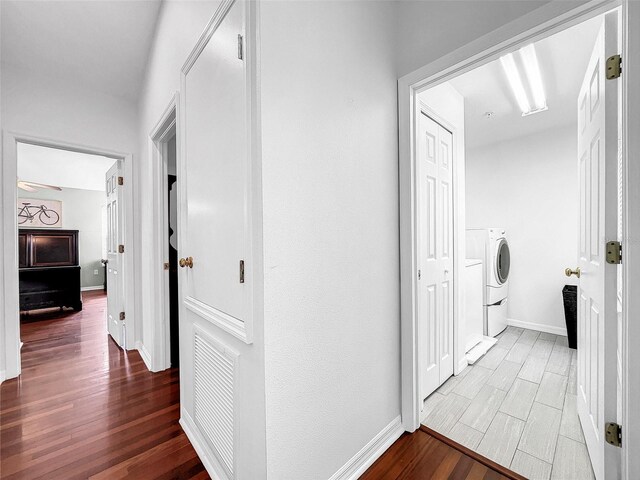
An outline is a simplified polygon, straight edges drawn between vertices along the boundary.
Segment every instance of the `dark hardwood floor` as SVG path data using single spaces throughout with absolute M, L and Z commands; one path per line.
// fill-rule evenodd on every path
M 83 296 L 84 306 L 81 312 L 52 311 L 42 314 L 30 314 L 22 319 L 21 336 L 24 343 L 22 350 L 22 374 L 20 378 L 7 381 L 0 386 L 0 476 L 3 480 L 18 479 L 159 479 L 209 479 L 206 471 L 179 425 L 179 379 L 177 369 L 150 374 L 137 351 L 123 352 L 107 336 L 105 319 L 106 297 L 102 292 L 86 292 Z
M 83 294 L 84 308 L 81 312 L 51 311 L 23 316 L 21 330 L 22 342 L 22 377 L 4 382 L 0 387 L 0 476 L 3 480 L 20 479 L 70 480 L 75 479 L 209 479 L 206 471 L 179 425 L 179 372 L 174 369 L 154 374 L 147 370 L 139 354 L 135 351 L 125 352 L 118 348 L 105 331 L 106 296 L 100 291 Z M 416 480 L 437 479 L 496 480 L 521 478 L 484 461 L 476 455 L 425 429 L 401 437 L 361 478 L 365 480 Z
M 485 458 L 463 446 L 425 427 L 421 428 L 411 434 L 405 433 L 361 476 L 359 480 L 446 480 L 527 480 L 519 475 Z

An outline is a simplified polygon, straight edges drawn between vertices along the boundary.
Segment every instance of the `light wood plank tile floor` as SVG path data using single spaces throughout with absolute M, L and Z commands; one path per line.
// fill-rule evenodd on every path
M 452 377 L 425 401 L 422 423 L 440 433 L 514 471 L 534 480 L 588 480 L 594 477 L 575 406 L 576 398 L 576 351 L 568 348 L 567 337 L 509 326 L 498 338 L 498 342 L 477 364 L 467 367 L 459 377 Z M 567 452 L 571 452 L 571 462 L 566 461 Z

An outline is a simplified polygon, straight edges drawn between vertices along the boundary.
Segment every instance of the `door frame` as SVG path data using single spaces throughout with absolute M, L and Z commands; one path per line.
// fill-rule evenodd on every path
M 176 91 L 153 128 L 149 135 L 149 150 L 151 154 L 151 166 L 153 214 L 152 223 L 153 241 L 151 245 L 151 299 L 164 299 L 160 302 L 152 301 L 148 306 L 150 318 L 154 320 L 150 323 L 150 335 L 152 339 L 152 352 L 148 352 L 142 343 L 139 348 L 149 369 L 154 372 L 165 370 L 171 367 L 170 347 L 171 343 L 170 333 L 169 278 L 169 271 L 164 269 L 164 263 L 168 262 L 169 256 L 168 228 L 167 211 L 168 207 L 166 146 L 171 137 L 175 135 L 176 139 L 176 168 L 178 168 L 180 152 L 180 138 L 178 124 L 179 120 L 179 92 Z M 180 186 L 178 181 L 178 196 L 180 200 Z M 180 239 L 179 232 L 176 237 L 179 246 Z
M 416 209 L 416 173 L 415 138 L 417 94 L 494 60 L 527 44 L 545 38 L 584 21 L 616 8 L 621 10 L 620 34 L 622 39 L 623 73 L 620 87 L 622 102 L 622 124 L 623 206 L 623 310 L 621 322 L 621 372 L 623 387 L 621 418 L 623 426 L 622 463 L 623 478 L 630 478 L 640 470 L 640 460 L 631 453 L 640 449 L 640 413 L 633 410 L 631 402 L 640 395 L 640 369 L 631 370 L 630 366 L 640 364 L 640 351 L 632 347 L 640 341 L 640 323 L 628 321 L 640 315 L 640 300 L 629 293 L 640 289 L 640 243 L 633 240 L 640 237 L 640 189 L 629 190 L 629 185 L 640 185 L 640 162 L 630 162 L 629 158 L 640 157 L 640 139 L 629 137 L 628 132 L 640 129 L 640 112 L 634 111 L 635 117 L 629 112 L 630 106 L 640 104 L 640 93 L 628 87 L 640 81 L 640 50 L 635 50 L 640 41 L 640 32 L 628 26 L 640 24 L 640 6 L 629 0 L 594 0 L 567 11 L 560 2 L 551 2 L 398 79 L 399 119 L 399 161 L 401 320 L 401 410 L 403 426 L 410 433 L 420 426 L 420 402 L 416 295 L 417 290 Z
M 18 255 L 17 240 L 18 228 L 15 208 L 17 201 L 17 144 L 21 143 L 107 157 L 123 161 L 125 174 L 124 191 L 124 240 L 127 247 L 123 254 L 124 306 L 127 317 L 127 328 L 125 328 L 125 341 L 128 349 L 132 349 L 135 343 L 136 320 L 135 315 L 135 297 L 134 266 L 132 261 L 127 261 L 127 257 L 131 259 L 135 259 L 135 249 L 133 221 L 133 174 L 132 155 L 103 148 L 84 145 L 22 133 L 6 131 L 3 134 L 3 150 L 1 174 L 2 196 L 2 230 L 3 276 L 1 288 L 4 304 L 0 326 L 4 331 L 5 371 L 0 373 L 0 381 L 16 377 L 21 374 L 19 300 Z

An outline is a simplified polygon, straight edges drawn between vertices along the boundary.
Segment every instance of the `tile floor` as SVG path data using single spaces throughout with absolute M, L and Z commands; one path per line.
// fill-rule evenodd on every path
M 458 377 L 452 377 L 425 400 L 422 423 L 477 452 L 533 480 L 586 480 L 594 478 L 576 408 L 576 351 L 568 348 L 566 337 L 509 326 L 498 338 L 498 342 L 477 364 L 467 367 Z

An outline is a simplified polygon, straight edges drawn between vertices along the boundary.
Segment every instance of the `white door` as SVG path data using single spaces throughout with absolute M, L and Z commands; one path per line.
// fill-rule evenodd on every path
M 180 335 L 181 377 L 183 417 L 193 422 L 192 427 L 207 444 L 223 471 L 211 476 L 217 478 L 236 478 L 236 469 L 247 468 L 248 461 L 240 462 L 235 455 L 241 456 L 242 431 L 241 404 L 249 397 L 242 394 L 255 373 L 255 350 L 250 346 L 251 276 L 249 214 L 250 207 L 249 157 L 250 153 L 247 76 L 248 51 L 245 34 L 245 10 L 250 3 L 237 1 L 220 8 L 211 37 L 195 50 L 183 71 L 181 98 L 182 104 L 182 154 L 179 158 L 179 231 Z
M 421 381 L 420 389 L 423 400 L 453 374 L 453 209 L 452 173 L 453 163 L 453 138 L 450 132 L 422 112 L 418 124 L 417 140 L 418 202 L 418 267 L 419 271 L 418 292 L 418 333 L 420 344 L 420 363 Z
M 606 80 L 605 58 L 618 52 L 617 13 L 606 16 L 599 34 L 583 81 L 578 100 L 578 157 L 580 190 L 579 247 L 578 326 L 577 350 L 578 412 L 595 475 L 598 479 L 617 478 L 617 468 L 619 464 L 619 450 L 604 441 L 605 422 L 616 422 L 616 350 L 617 346 L 616 281 L 616 266 L 606 263 L 605 252 L 606 241 L 617 239 L 617 218 L 618 86 L 619 80 Z
M 247 138 L 246 95 L 244 62 L 239 57 L 235 44 L 239 32 L 243 31 L 243 5 L 239 2 L 231 8 L 207 45 L 185 77 L 185 121 L 184 196 L 182 210 L 184 222 L 179 254 L 182 258 L 193 257 L 193 266 L 185 270 L 183 298 L 189 306 L 204 305 L 219 324 L 240 326 L 246 315 L 246 290 L 241 266 L 245 260 L 247 192 Z
M 120 245 L 123 245 L 122 213 L 123 211 L 121 186 L 119 180 L 123 175 L 122 161 L 118 160 L 106 173 L 106 185 L 107 203 L 106 208 L 107 218 L 107 328 L 110 335 L 120 347 L 125 348 L 123 274 L 122 270 L 123 258 L 123 253 L 120 253 Z

